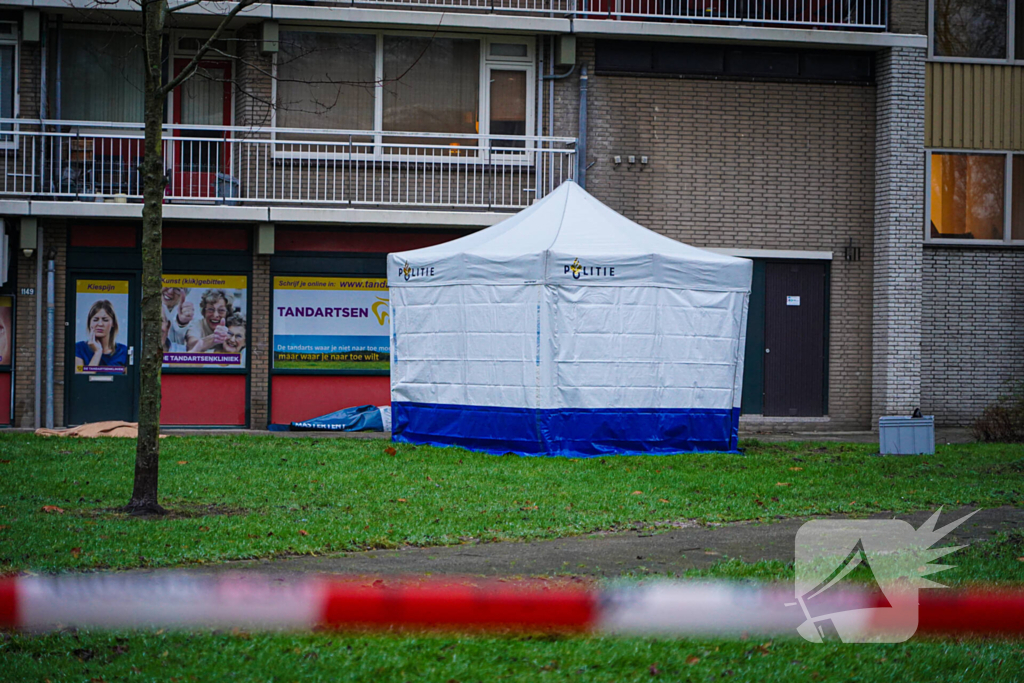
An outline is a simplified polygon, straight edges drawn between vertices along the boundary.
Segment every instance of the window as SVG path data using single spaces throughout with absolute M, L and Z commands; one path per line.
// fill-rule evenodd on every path
M 475 134 L 479 132 L 480 40 L 419 37 L 384 36 L 383 47 L 383 130 L 395 131 Z
M 17 116 L 16 105 L 17 79 L 17 33 L 14 23 L 1 23 L 0 28 L 0 119 L 12 119 Z M 13 135 L 0 135 L 0 144 L 15 142 Z M 14 123 L 0 123 L 0 131 L 14 131 Z
M 306 128 L 367 131 L 377 145 L 399 154 L 403 145 L 476 146 L 475 135 L 525 135 L 530 129 L 533 77 L 532 43 L 517 38 L 491 42 L 478 38 L 387 34 L 283 31 L 276 66 L 276 126 L 283 128 Z M 324 140 L 324 134 L 278 132 L 278 140 Z M 385 132 L 453 134 L 449 137 L 383 136 Z M 503 147 L 525 147 L 523 140 L 505 139 L 495 142 Z M 291 146 L 290 151 L 310 153 L 316 146 Z M 369 134 L 356 141 L 364 144 L 372 139 Z
M 277 126 L 289 128 L 324 128 L 354 130 L 373 129 L 376 44 L 376 36 L 369 34 L 351 34 L 308 32 L 282 32 L 280 36 L 280 51 L 277 57 Z
M 61 81 L 66 86 L 62 88 L 61 117 L 67 120 L 123 122 L 139 123 L 143 121 L 144 85 L 143 48 L 141 38 L 133 33 L 121 31 L 94 31 L 67 29 L 62 32 Z
M 934 152 L 929 154 L 930 176 L 928 240 L 984 241 L 988 243 L 1014 241 L 1024 241 L 1024 155 L 989 153 Z
M 932 0 L 932 50 L 935 57 L 1002 60 L 1024 60 L 1024 0 Z

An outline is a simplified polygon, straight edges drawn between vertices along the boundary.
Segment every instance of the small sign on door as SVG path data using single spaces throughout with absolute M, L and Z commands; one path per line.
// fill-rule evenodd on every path
M 800 306 L 800 296 L 786 296 L 786 306 Z

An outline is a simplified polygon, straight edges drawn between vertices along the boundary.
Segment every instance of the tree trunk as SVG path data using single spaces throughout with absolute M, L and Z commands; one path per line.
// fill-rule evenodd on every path
M 164 111 L 162 36 L 164 17 L 164 0 L 149 0 L 142 3 L 145 51 L 144 156 L 142 166 L 143 183 L 142 242 L 142 337 L 139 358 L 140 392 L 137 447 L 132 497 L 125 510 L 133 514 L 162 514 L 166 511 L 158 503 L 159 439 L 159 425 L 161 409 L 161 371 L 163 356 L 161 333 L 162 249 L 162 205 L 165 187 L 162 133 Z

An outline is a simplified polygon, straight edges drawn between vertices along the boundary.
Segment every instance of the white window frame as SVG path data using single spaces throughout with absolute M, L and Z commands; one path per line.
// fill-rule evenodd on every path
M 492 157 L 501 160 L 503 164 L 518 163 L 532 165 L 535 142 L 528 140 L 523 154 L 489 154 L 486 138 L 475 137 L 489 135 L 489 73 L 492 68 L 507 70 L 524 70 L 527 75 L 527 131 L 533 130 L 535 113 L 536 68 L 535 63 L 535 42 L 532 37 L 496 36 L 473 34 L 356 29 L 343 29 L 302 26 L 281 26 L 280 32 L 315 32 L 372 35 L 376 37 L 374 105 L 373 129 L 364 131 L 331 130 L 324 136 L 337 137 L 348 134 L 364 138 L 373 137 L 373 153 L 347 153 L 302 151 L 284 151 L 278 148 L 277 101 L 277 83 L 278 53 L 273 54 L 271 99 L 274 104 L 271 110 L 271 150 L 274 159 L 314 159 L 366 161 L 382 160 L 459 165 L 478 165 L 490 163 Z M 385 36 L 401 36 L 474 39 L 480 44 L 478 115 L 480 130 L 466 139 L 477 139 L 480 153 L 473 156 L 457 156 L 429 159 L 413 155 L 387 154 L 383 152 L 384 133 L 400 133 L 404 131 L 383 131 L 383 48 Z M 526 44 L 527 57 L 488 57 L 491 42 Z M 437 133 L 438 138 L 451 138 L 453 134 Z
M 12 113 L 11 118 L 17 119 L 20 115 L 20 51 L 21 33 L 16 22 L 8 22 L 1 23 L 13 24 L 13 35 L 0 37 L 0 45 L 13 46 L 14 50 Z M 11 131 L 2 131 L 2 137 L 11 136 L 8 140 L 0 139 L 0 149 L 9 150 L 18 149 L 20 142 L 18 132 L 20 128 L 19 124 L 13 123 Z
M 936 56 L 935 51 L 935 36 L 934 23 L 935 19 L 934 0 L 928 0 L 927 24 L 928 38 L 927 57 L 929 61 L 940 62 L 948 62 L 974 64 L 987 64 L 1020 65 L 1024 64 L 1024 58 L 1016 59 L 1012 56 L 1015 54 L 1015 27 L 1016 15 L 1015 0 L 1007 0 L 1007 39 L 1006 43 L 1007 49 L 1006 58 L 989 58 L 942 56 Z
M 1024 156 L 1024 152 L 942 148 L 928 148 L 925 153 L 925 196 L 924 241 L 929 244 L 969 247 L 1018 246 L 1024 245 L 1024 239 L 1011 240 L 1012 222 L 1012 169 L 1014 156 Z M 931 237 L 932 165 L 932 154 L 948 154 L 998 156 L 1004 156 L 1004 213 L 1003 240 L 984 239 L 963 239 L 935 238 Z

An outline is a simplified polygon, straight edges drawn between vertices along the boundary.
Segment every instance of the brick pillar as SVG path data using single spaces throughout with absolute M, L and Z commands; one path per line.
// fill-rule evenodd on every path
M 253 254 L 253 271 L 250 332 L 252 338 L 248 346 L 250 357 L 250 429 L 265 429 L 269 421 L 269 387 L 271 322 L 270 317 L 270 256 Z
M 54 425 L 64 425 L 64 381 L 66 298 L 66 227 L 62 221 L 41 221 L 38 226 L 43 236 L 42 253 L 44 258 L 42 288 L 36 290 L 35 296 L 18 296 L 16 313 L 14 367 L 15 397 L 13 427 L 29 428 L 35 427 L 35 412 L 36 301 L 42 302 L 40 355 L 41 363 L 41 389 L 40 424 L 45 427 L 46 365 L 46 257 L 52 249 L 55 254 L 54 388 Z M 36 288 L 36 254 L 27 260 L 18 249 L 11 258 L 18 258 L 17 293 L 23 288 Z
M 879 53 L 877 64 L 874 245 L 873 362 L 872 423 L 881 415 L 910 415 L 913 409 L 920 406 L 921 386 L 922 262 L 923 258 L 924 185 L 925 49 L 893 48 Z

